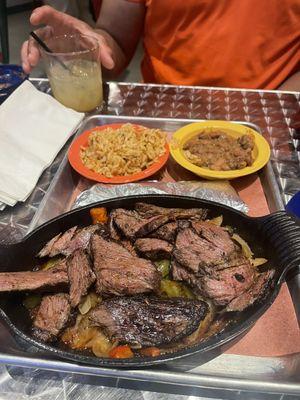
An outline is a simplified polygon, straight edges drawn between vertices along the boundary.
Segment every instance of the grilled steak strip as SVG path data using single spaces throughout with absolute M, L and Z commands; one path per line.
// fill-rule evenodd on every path
M 54 238 L 50 240 L 38 254 L 39 257 L 44 257 L 46 256 L 53 257 L 60 254 L 67 256 L 71 255 L 75 250 L 80 249 L 84 250 L 88 247 L 92 234 L 98 230 L 102 228 L 101 224 L 96 224 L 94 225 L 90 225 L 86 227 L 82 228 L 77 228 L 77 226 L 71 228 L 64 233 L 58 235 Z
M 224 252 L 209 242 L 202 238 L 191 228 L 187 228 L 179 231 L 176 239 L 175 248 L 173 252 L 174 258 L 182 265 L 196 273 L 198 273 L 202 270 L 204 271 L 212 267 L 216 268 L 217 264 L 224 264 Z
M 53 257 L 62 253 L 63 255 L 63 250 L 68 246 L 74 235 L 76 230 L 77 230 L 77 226 L 74 226 L 65 232 L 59 234 L 49 241 L 42 249 L 38 254 L 39 257 L 44 257 L 46 256 Z
M 172 260 L 171 267 L 172 276 L 174 280 L 183 281 L 190 285 L 200 294 L 206 298 L 210 298 L 216 306 L 226 306 L 226 311 L 241 311 L 248 307 L 261 297 L 274 273 L 274 271 L 269 271 L 259 274 L 248 259 L 244 258 L 243 264 L 221 270 L 212 271 L 210 275 L 197 274 L 179 264 L 176 260 Z
M 167 259 L 171 257 L 171 254 L 173 247 L 171 244 L 163 240 L 152 238 L 142 238 L 136 240 L 134 245 L 137 252 L 143 257 L 153 260 Z
M 69 282 L 66 265 L 64 261 L 62 261 L 52 268 L 48 270 L 17 272 L 10 272 L 0 273 L 0 292 L 19 291 L 49 290 L 60 290 L 64 287 L 67 287 Z
M 40 251 L 37 256 L 41 258 L 44 257 L 48 256 L 50 254 L 51 250 L 54 245 L 59 239 L 61 237 L 62 233 L 60 233 L 54 237 L 48 242 L 47 243 Z
M 216 305 L 226 305 L 235 298 L 236 298 L 252 286 L 257 274 L 249 261 L 244 264 L 236 267 L 229 268 L 219 271 L 213 276 L 203 276 L 202 278 L 198 279 L 197 286 L 204 297 L 212 299 Z
M 70 284 L 70 302 L 72 307 L 76 307 L 81 301 L 83 296 L 87 294 L 89 288 L 94 282 L 96 278 L 90 266 L 90 261 L 88 256 L 84 250 L 76 250 L 67 260 L 68 273 Z
M 163 240 L 165 240 L 171 243 L 174 243 L 177 234 L 178 226 L 177 222 L 170 222 L 163 225 L 156 230 L 151 233 L 150 236 L 151 237 Z
M 245 259 L 239 247 L 233 241 L 227 231 L 220 227 L 207 222 L 192 222 L 190 226 L 186 228 L 186 224 L 181 224 L 175 243 L 175 249 L 173 253 L 175 259 L 183 266 L 192 270 L 195 274 L 206 273 L 210 274 L 214 271 L 241 265 Z
M 208 210 L 207 209 L 195 208 L 186 209 L 178 208 L 166 208 L 157 206 L 150 204 L 140 202 L 135 204 L 135 209 L 142 217 L 146 218 L 150 218 L 156 216 L 163 216 L 161 215 L 169 216 L 171 220 L 178 219 L 182 219 L 203 220 L 206 218 Z
M 243 310 L 264 296 L 274 274 L 274 270 L 269 270 L 259 274 L 257 278 L 253 283 L 251 287 L 240 295 L 233 299 L 226 307 L 226 311 L 241 311 Z
M 34 319 L 33 324 L 33 333 L 35 337 L 42 341 L 46 342 L 50 342 L 56 340 L 58 335 L 66 325 L 70 317 L 71 309 L 69 300 L 69 296 L 65 294 L 56 294 L 54 295 L 44 296 Z
M 115 225 L 123 235 L 127 238 L 132 240 L 138 237 L 142 237 L 147 235 L 158 228 L 162 225 L 169 221 L 169 217 L 164 215 L 160 216 L 156 216 L 148 219 L 143 218 L 135 211 L 128 210 L 122 209 L 117 209 L 112 212 L 110 217 L 112 218 Z
M 207 241 L 222 251 L 224 255 L 228 257 L 231 253 L 239 249 L 237 245 L 233 242 L 228 232 L 221 227 L 208 222 L 200 221 L 202 222 L 192 222 L 192 226 L 198 234 Z
M 182 266 L 176 259 L 172 259 L 171 264 L 171 271 L 173 279 L 173 280 L 186 282 L 187 283 L 193 287 L 197 288 L 198 279 L 197 275 L 190 270 Z
M 180 298 L 165 299 L 149 296 L 135 296 L 131 297 L 116 298 L 104 301 L 90 313 L 89 318 L 91 323 L 104 329 L 110 338 L 119 340 L 124 343 L 146 346 L 157 346 L 168 343 L 175 342 L 195 331 L 208 312 L 208 307 L 206 303 L 199 300 L 195 300 Z
M 86 227 L 77 230 L 71 241 L 68 243 L 62 251 L 62 255 L 63 254 L 67 256 L 71 254 L 75 251 L 79 249 L 83 250 L 88 248 L 89 243 L 92 236 L 97 230 L 102 229 L 102 225 L 100 224 L 96 224 L 94 225 L 90 225 Z
M 96 234 L 92 237 L 91 244 L 94 266 L 94 271 L 96 275 L 96 289 L 97 293 L 107 295 L 116 295 L 118 296 L 149 292 L 157 290 L 160 284 L 161 274 L 157 271 L 155 267 L 151 262 L 134 256 L 122 246 L 112 241 L 107 240 Z

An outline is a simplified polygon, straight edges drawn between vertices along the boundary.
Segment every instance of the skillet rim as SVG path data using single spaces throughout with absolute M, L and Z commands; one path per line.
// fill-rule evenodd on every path
M 267 297 L 247 319 L 230 328 L 230 332 L 222 332 L 213 336 L 204 342 L 180 350 L 155 357 L 135 357 L 131 359 L 123 359 L 101 358 L 94 356 L 85 355 L 75 351 L 69 351 L 43 343 L 26 334 L 17 328 L 0 306 L 0 317 L 6 324 L 13 333 L 27 343 L 47 352 L 45 356 L 56 356 L 60 358 L 91 365 L 98 367 L 123 368 L 146 367 L 165 363 L 190 356 L 205 354 L 233 341 L 250 329 L 265 311 L 270 307 L 277 297 L 287 271 L 294 265 L 286 265 L 282 270 Z M 282 211 L 270 214 L 260 217 L 251 217 L 241 212 L 223 204 L 190 196 L 182 196 L 167 194 L 160 195 L 150 194 L 148 195 L 141 195 L 123 196 L 99 201 L 71 210 L 56 217 L 46 222 L 33 230 L 20 241 L 12 246 L 26 242 L 42 230 L 46 229 L 50 225 L 65 218 L 97 206 L 110 207 L 111 203 L 135 200 L 140 202 L 144 200 L 149 200 L 153 202 L 158 199 L 165 201 L 173 201 L 177 199 L 183 201 L 199 203 L 199 207 L 207 207 L 211 208 L 216 207 L 223 209 L 240 217 L 245 220 L 251 221 L 258 226 L 271 216 L 276 214 L 281 215 Z M 6 245 L 7 248 L 12 245 Z M 37 354 L 42 355 L 39 351 Z

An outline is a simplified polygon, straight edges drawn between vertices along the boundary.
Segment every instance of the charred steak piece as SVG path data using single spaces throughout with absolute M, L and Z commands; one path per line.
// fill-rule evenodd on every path
M 81 228 L 73 227 L 64 233 L 58 235 L 54 238 L 49 241 L 45 246 L 38 254 L 39 257 L 44 257 L 46 256 L 53 257 L 59 254 L 64 254 L 62 255 L 68 256 L 78 249 L 85 249 L 88 247 L 92 234 L 101 228 L 101 224 L 96 224 Z
M 150 292 L 158 289 L 162 275 L 157 271 L 155 267 L 151 262 L 134 256 L 122 246 L 112 241 L 109 241 L 95 234 L 92 238 L 91 242 L 91 246 L 94 264 L 94 271 L 96 275 L 96 289 L 97 293 L 107 295 L 115 295 L 119 296 Z
M 160 227 L 155 231 L 150 234 L 150 237 L 153 237 L 159 239 L 165 240 L 171 243 L 174 243 L 176 238 L 178 227 L 178 226 L 177 222 L 170 222 L 165 224 Z
M 91 225 L 77 230 L 75 234 L 69 244 L 63 249 L 62 253 L 67 256 L 71 254 L 76 250 L 81 249 L 83 250 L 87 248 L 90 242 L 90 240 L 93 234 L 100 229 L 104 231 L 104 230 L 101 224 L 94 224 L 96 225 Z
M 44 257 L 46 256 L 53 257 L 61 253 L 62 253 L 63 249 L 68 245 L 74 235 L 75 231 L 77 230 L 77 226 L 74 226 L 65 232 L 59 234 L 50 240 L 42 249 L 38 254 L 39 257 Z
M 274 270 L 269 270 L 262 273 L 260 273 L 249 289 L 245 291 L 240 295 L 233 299 L 226 307 L 226 311 L 241 311 L 243 310 L 264 296 L 267 290 L 271 283 L 271 279 L 273 278 L 274 274 Z
M 139 254 L 143 257 L 148 258 L 152 260 L 169 259 L 170 258 L 173 247 L 171 244 L 166 241 L 160 239 L 150 238 L 141 238 L 136 240 L 134 245 L 137 252 Z
M 224 260 L 224 252 L 220 249 L 198 235 L 194 229 L 190 228 L 186 228 L 179 231 L 176 239 L 175 248 L 173 252 L 173 256 L 180 264 L 198 274 L 202 270 L 204 271 L 212 267 L 215 267 L 219 264 L 223 264 Z
M 228 232 L 221 227 L 208 222 L 201 221 L 203 222 L 192 222 L 192 226 L 199 235 L 207 241 L 222 251 L 224 255 L 228 256 L 230 254 L 238 249 L 238 247 L 231 238 Z
M 176 259 L 172 259 L 171 264 L 171 271 L 173 279 L 173 280 L 186 282 L 187 283 L 191 286 L 197 288 L 198 280 L 198 276 L 189 269 L 182 266 Z
M 72 307 L 76 307 L 82 301 L 82 297 L 86 295 L 90 287 L 94 282 L 96 278 L 90 266 L 90 262 L 89 258 L 87 254 L 84 250 L 75 250 L 73 254 L 68 257 L 67 261 L 68 273 L 70 284 L 70 302 Z
M 93 325 L 103 328 L 112 339 L 116 339 L 124 343 L 146 346 L 157 346 L 168 343 L 175 342 L 189 335 L 196 330 L 200 323 L 205 317 L 208 311 L 208 307 L 206 303 L 199 300 L 195 300 L 180 298 L 165 299 L 149 296 L 136 296 L 130 297 L 116 298 L 104 301 L 90 313 L 89 319 Z
M 142 217 L 146 218 L 150 218 L 156 216 L 160 216 L 162 215 L 169 216 L 171 220 L 180 219 L 205 220 L 208 211 L 207 209 L 195 208 L 186 209 L 178 208 L 169 208 L 159 207 L 154 205 L 140 202 L 142 203 L 136 203 L 135 209 Z
M 164 215 L 157 216 L 149 218 L 143 218 L 135 211 L 128 210 L 124 209 L 117 209 L 112 212 L 110 216 L 116 226 L 123 235 L 127 238 L 132 240 L 137 238 L 145 236 L 157 229 L 162 225 L 169 221 L 169 217 Z
M 33 332 L 35 337 L 42 341 L 46 342 L 50 342 L 56 340 L 58 335 L 61 331 L 66 325 L 70 317 L 71 309 L 69 300 L 69 296 L 65 294 L 56 294 L 52 295 L 44 296 L 37 312 L 34 319 L 33 324 Z
M 63 260 L 50 269 L 45 271 L 41 270 L 37 271 L 11 272 L 0 273 L 0 292 L 20 291 L 49 290 L 60 290 L 63 288 L 68 286 L 69 281 L 66 264 Z
M 212 300 L 215 305 L 219 306 L 226 307 L 226 311 L 242 311 L 264 295 L 263 294 L 268 286 L 268 283 L 273 275 L 274 271 L 269 271 L 259 274 L 255 268 L 251 264 L 249 260 L 245 258 L 242 264 L 237 266 L 220 270 L 212 271 L 210 275 L 196 274 L 179 264 L 176 260 L 172 260 L 171 267 L 172 276 L 174 280 L 183 281 L 187 283 L 191 286 L 201 295 Z
M 176 240 L 175 247 L 173 254 L 176 260 L 182 265 L 190 269 L 195 273 L 212 273 L 212 271 L 228 268 L 235 266 L 241 265 L 245 259 L 240 249 L 233 241 L 227 231 L 221 227 L 205 222 L 191 223 L 193 225 L 179 230 Z
M 257 274 L 253 267 L 247 259 L 244 264 L 239 266 L 225 269 L 220 271 L 216 271 L 212 276 L 204 276 L 198 280 L 197 285 L 202 295 L 213 300 L 214 304 L 223 306 L 228 304 L 228 303 L 251 287 L 256 278 Z

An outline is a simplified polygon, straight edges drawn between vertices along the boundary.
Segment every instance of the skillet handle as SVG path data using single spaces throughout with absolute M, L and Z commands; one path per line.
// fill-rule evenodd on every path
M 285 278 L 294 306 L 299 326 L 300 328 L 300 221 L 298 218 L 288 214 L 284 211 L 280 211 L 262 218 L 261 229 L 272 245 L 274 249 L 276 248 L 281 266 L 286 267 Z

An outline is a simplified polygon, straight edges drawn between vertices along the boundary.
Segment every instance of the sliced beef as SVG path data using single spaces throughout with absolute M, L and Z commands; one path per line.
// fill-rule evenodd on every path
M 44 257 L 46 256 L 53 257 L 60 254 L 67 256 L 71 255 L 75 250 L 80 249 L 86 249 L 89 244 L 91 236 L 98 230 L 104 230 L 104 227 L 100 224 L 96 224 L 81 228 L 73 227 L 64 233 L 58 235 L 49 242 L 46 245 L 38 254 L 39 257 Z
M 77 230 L 75 234 L 72 239 L 64 249 L 62 249 L 61 253 L 67 256 L 71 254 L 76 250 L 81 249 L 83 250 L 87 248 L 89 244 L 91 238 L 94 233 L 100 229 L 103 229 L 101 225 L 102 224 L 94 224 L 96 225 L 91 225 Z
M 175 244 L 175 249 L 173 253 L 176 260 L 182 265 L 190 269 L 196 274 L 203 273 L 211 274 L 215 270 L 219 270 L 241 265 L 245 259 L 239 247 L 233 241 L 228 233 L 221 227 L 205 222 L 192 222 L 191 227 L 185 227 L 181 226 L 178 233 Z
M 157 229 L 162 225 L 169 221 L 169 217 L 164 215 L 148 218 L 143 218 L 135 211 L 128 210 L 122 209 L 117 209 L 112 212 L 110 217 L 112 218 L 114 224 L 125 237 L 132 240 L 139 237 L 143 237 L 147 235 Z
M 43 271 L 44 270 L 36 271 L 14 272 L 0 273 L 0 292 L 21 291 L 48 290 L 61 290 L 68 287 L 69 279 L 68 277 L 66 264 L 63 260 L 49 270 Z
M 199 300 L 194 300 L 181 298 L 163 299 L 155 297 L 139 296 L 118 298 L 104 301 L 90 313 L 89 319 L 93 325 L 98 326 L 104 329 L 110 338 L 119 340 L 120 342 L 145 346 L 157 346 L 168 343 L 175 342 L 190 334 L 195 331 L 208 312 L 208 307 L 206 303 Z
M 121 235 L 118 231 L 115 225 L 113 216 L 115 215 L 114 211 L 112 211 L 109 218 L 108 227 L 109 234 L 111 238 L 117 241 L 121 240 Z
M 38 254 L 39 257 L 44 257 L 46 256 L 53 257 L 59 254 L 63 253 L 63 249 L 67 247 L 69 244 L 74 234 L 77 229 L 76 225 L 65 232 L 59 234 L 49 241 L 42 249 Z
M 171 244 L 166 241 L 160 239 L 150 238 L 142 238 L 136 240 L 134 245 L 137 253 L 143 257 L 153 260 L 167 259 L 171 257 L 171 254 L 173 247 Z
M 249 261 L 244 264 L 239 266 L 225 269 L 217 272 L 211 276 L 204 276 L 198 279 L 197 286 L 203 296 L 213 300 L 214 304 L 222 306 L 226 305 L 235 298 L 240 295 L 248 289 L 249 289 L 255 280 L 257 274 Z
M 229 234 L 225 229 L 219 226 L 215 225 L 211 223 L 202 221 L 203 222 L 192 222 L 192 226 L 199 235 L 207 241 L 222 251 L 224 255 L 228 257 L 230 254 L 238 249 L 238 246 L 234 243 Z
M 112 241 L 106 240 L 98 235 L 94 235 L 91 241 L 91 245 L 94 264 L 94 271 L 96 275 L 96 291 L 100 294 L 121 296 L 154 291 L 158 289 L 160 283 L 161 275 L 151 262 L 134 256 L 122 246 Z
M 150 236 L 159 239 L 165 240 L 171 243 L 174 243 L 177 234 L 178 226 L 177 222 L 170 222 L 165 224 L 160 227 L 155 231 L 150 234 Z
M 173 252 L 173 256 L 180 264 L 198 274 L 201 271 L 223 263 L 224 261 L 224 252 L 220 249 L 198 235 L 194 229 L 190 228 L 186 228 L 179 231 L 176 239 L 175 248 Z
M 265 294 L 269 286 L 270 286 L 271 280 L 274 275 L 274 270 L 270 270 L 265 272 L 260 273 L 250 288 L 232 300 L 226 307 L 226 311 L 241 311 L 243 310 L 252 304 L 257 300 L 261 299 Z
M 198 278 L 197 277 L 191 270 L 184 267 L 177 262 L 174 258 L 171 263 L 171 271 L 173 279 L 177 281 L 182 281 L 187 283 L 193 287 L 197 287 Z
M 204 220 L 206 218 L 208 210 L 207 209 L 197 208 L 184 209 L 180 208 L 169 208 L 159 207 L 151 204 L 143 203 L 136 203 L 135 209 L 139 214 L 145 218 L 150 218 L 156 216 L 163 216 L 161 215 L 169 216 L 171 220 L 178 219 Z
M 89 256 L 87 254 L 84 250 L 75 250 L 71 256 L 67 260 L 68 273 L 70 284 L 70 302 L 72 307 L 76 307 L 82 301 L 82 297 L 86 295 L 90 287 L 94 282 L 96 278 L 91 268 Z
M 60 233 L 54 237 L 48 242 L 47 243 L 40 251 L 37 255 L 37 256 L 41 258 L 44 257 L 48 256 L 51 252 L 51 250 L 54 245 L 59 239 L 61 237 L 62 233 Z
M 124 238 L 120 240 L 119 239 L 119 243 L 130 253 L 134 256 L 137 257 L 138 255 L 135 248 L 133 243 L 128 239 L 124 239 Z
M 52 295 L 44 296 L 34 319 L 33 324 L 34 329 L 33 330 L 34 336 L 40 340 L 46 342 L 50 342 L 56 340 L 58 335 L 66 325 L 70 317 L 71 312 L 71 308 L 69 300 L 69 296 L 65 294 L 58 294 Z

